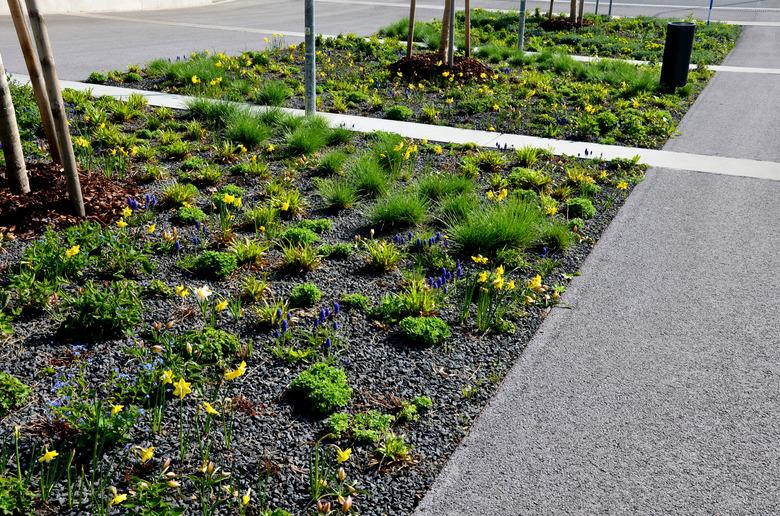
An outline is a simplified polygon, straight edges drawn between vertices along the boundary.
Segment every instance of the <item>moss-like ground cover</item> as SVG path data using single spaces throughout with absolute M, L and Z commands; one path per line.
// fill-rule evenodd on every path
M 403 48 L 395 41 L 367 40 L 353 35 L 318 42 L 318 110 L 329 111 L 478 129 L 602 143 L 658 148 L 674 133 L 677 124 L 712 74 L 705 69 L 691 71 L 689 84 L 673 93 L 658 90 L 659 66 L 637 66 L 617 61 L 579 63 L 566 55 L 548 52 L 538 55 L 522 54 L 508 47 L 485 47 L 483 59 L 493 67 L 469 77 L 434 60 L 434 74 L 418 80 L 390 67 L 403 56 Z M 178 61 L 156 60 L 142 68 L 131 68 L 127 73 L 113 72 L 107 77 L 95 75 L 90 79 L 172 92 L 303 108 L 303 45 L 285 45 L 279 40 L 267 50 L 234 56 L 204 52 Z
M 14 377 L 5 383 L 0 451 L 0 499 L 10 513 L 27 514 L 33 505 L 46 514 L 132 511 L 141 514 L 205 514 L 410 513 L 497 384 L 519 353 L 644 170 L 633 161 L 591 161 L 553 156 L 540 149 L 484 149 L 408 140 L 392 134 L 357 134 L 272 110 L 258 114 L 201 99 L 185 113 L 149 108 L 138 96 L 122 102 L 66 91 L 74 140 L 81 166 L 137 190 L 106 227 L 90 221 L 14 240 L 5 229 L 0 249 L 2 326 L 5 341 L 0 369 Z M 31 98 L 17 94 L 20 109 Z

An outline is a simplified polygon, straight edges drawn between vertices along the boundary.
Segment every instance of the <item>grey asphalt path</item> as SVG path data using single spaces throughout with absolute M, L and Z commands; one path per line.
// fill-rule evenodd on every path
M 780 230 L 780 181 L 718 176 L 679 170 L 653 169 L 633 193 L 594 249 L 563 299 L 566 306 L 554 309 L 419 506 L 416 516 L 476 514 L 780 514 Z M 778 85 L 750 74 L 717 75 L 682 123 L 683 135 L 666 146 L 665 150 L 732 155 L 780 161 L 776 119 Z M 745 64 L 761 57 L 761 66 L 777 64 L 759 43 L 775 36 L 767 32 L 748 33 L 727 64 Z M 715 102 L 731 95 L 745 97 L 736 105 Z
M 51 15 L 47 19 L 60 77 L 71 80 L 83 80 L 91 71 L 121 69 L 132 64 L 142 64 L 157 57 L 172 58 L 205 49 L 232 53 L 264 47 L 263 38 L 274 32 L 303 33 L 303 0 L 235 0 L 197 8 L 129 13 L 107 13 L 103 15 Z M 323 34 L 354 33 L 366 35 L 408 14 L 407 0 L 318 0 L 317 5 L 317 31 Z M 615 3 L 614 15 L 631 15 L 644 14 L 680 17 L 691 15 L 706 16 L 706 0 L 628 0 Z M 774 20 L 780 23 L 780 0 L 716 0 L 716 5 L 736 9 L 715 11 L 714 19 Z M 25 73 L 24 67 L 9 17 L 0 17 L 0 47 L 6 67 L 11 73 Z M 440 15 L 440 11 L 428 7 L 439 7 L 441 0 L 419 0 L 418 19 L 431 19 Z M 505 0 L 474 0 L 471 6 L 489 8 L 512 9 L 517 7 L 517 2 Z M 538 6 L 544 9 L 548 3 L 531 1 L 528 9 Z M 285 40 L 291 43 L 301 42 L 302 37 L 286 36 Z M 558 0 L 556 10 L 566 10 L 566 2 Z M 602 13 L 606 4 L 601 2 Z M 594 9 L 592 2 L 587 8 Z
M 741 73 L 717 73 L 678 126 L 679 136 L 670 140 L 663 149 L 681 152 L 692 152 L 711 155 L 772 161 L 779 161 L 778 154 L 780 147 L 780 76 L 772 75 Z M 754 66 L 758 63 L 765 67 L 780 69 L 780 27 L 745 27 L 737 44 L 723 64 L 737 66 Z

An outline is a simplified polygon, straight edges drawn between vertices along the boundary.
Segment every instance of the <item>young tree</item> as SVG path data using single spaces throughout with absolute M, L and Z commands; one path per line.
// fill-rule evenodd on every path
M 2 144 L 6 167 L 6 175 L 11 191 L 16 194 L 27 194 L 30 190 L 29 183 L 13 104 L 9 85 L 6 76 L 6 71 L 0 54 L 0 140 Z
M 450 30 L 450 12 L 453 7 L 452 4 L 452 0 L 444 0 L 445 4 L 444 7 L 444 11 L 442 19 L 442 25 L 439 48 L 439 58 L 445 63 L 448 59 L 449 38 Z
M 413 43 L 415 24 L 416 4 L 416 0 L 410 0 L 410 11 L 408 23 L 407 46 L 407 52 L 406 57 L 411 58 L 413 50 Z

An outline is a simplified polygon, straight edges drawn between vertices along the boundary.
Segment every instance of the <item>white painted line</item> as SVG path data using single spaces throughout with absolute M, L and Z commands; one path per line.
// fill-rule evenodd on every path
M 398 133 L 406 137 L 453 143 L 475 143 L 483 147 L 507 146 L 512 147 L 532 146 L 549 148 L 553 153 L 604 159 L 640 157 L 641 162 L 653 167 L 667 168 L 780 181 L 780 163 L 747 159 L 724 157 L 598 144 L 456 128 L 340 114 L 319 113 L 333 125 L 360 132 L 369 132 L 379 130 Z M 61 80 L 61 87 L 84 91 L 89 90 L 96 96 L 108 96 L 123 99 L 134 93 L 142 95 L 148 99 L 150 105 L 175 109 L 185 109 L 187 101 L 193 97 L 125 88 Z M 23 83 L 29 83 L 29 76 L 12 74 L 10 79 Z M 303 116 L 303 110 L 284 109 L 294 114 Z M 261 111 L 268 108 L 247 104 L 251 109 Z M 589 154 L 585 156 L 586 148 Z
M 70 13 L 66 16 L 109 20 L 145 24 L 180 27 L 233 32 L 251 33 L 255 34 L 270 35 L 278 34 L 284 36 L 303 38 L 306 33 L 291 31 L 284 31 L 260 28 L 255 28 L 204 24 L 158 20 L 147 19 L 113 15 L 82 13 Z M 335 35 L 323 35 L 320 35 L 326 38 L 335 38 Z

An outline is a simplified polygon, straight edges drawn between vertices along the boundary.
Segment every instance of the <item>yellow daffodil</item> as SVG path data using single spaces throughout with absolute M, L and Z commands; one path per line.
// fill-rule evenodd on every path
M 169 369 L 169 370 L 164 371 L 161 376 L 161 383 L 164 385 L 173 383 L 173 371 Z
M 471 256 L 472 261 L 473 261 L 478 264 L 485 264 L 488 262 L 488 258 L 484 257 L 480 254 L 476 256 Z
M 506 290 L 510 291 L 515 289 L 516 287 L 515 282 L 512 280 L 510 280 L 506 285 Z
M 454 101 L 454 99 L 450 97 L 446 99 L 446 103 L 449 105 L 453 103 Z
M 546 215 L 550 216 L 554 216 L 558 213 L 558 209 L 556 205 L 548 205 L 545 209 L 545 211 Z
M 283 202 L 280 208 L 280 211 L 285 211 L 285 212 L 289 210 L 290 206 L 289 202 Z
M 126 222 L 122 219 L 121 219 L 117 221 L 116 224 L 119 228 L 124 228 L 128 226 L 127 222 Z
M 113 405 L 111 409 L 111 416 L 119 414 L 123 409 L 124 407 L 124 405 Z
M 66 259 L 69 259 L 76 255 L 80 252 L 80 246 L 78 245 L 74 245 L 65 251 L 64 255 Z
M 236 369 L 232 370 L 226 370 L 224 374 L 224 379 L 230 381 L 231 381 L 245 374 L 246 372 L 247 366 L 245 361 L 242 361 Z
M 208 285 L 204 285 L 195 289 L 195 294 L 199 301 L 203 302 L 207 300 L 213 293 L 213 292 Z
M 79 136 L 74 139 L 74 143 L 75 143 L 77 147 L 84 148 L 85 148 L 89 147 L 90 143 L 86 138 L 82 136 Z
M 350 457 L 352 453 L 352 449 L 350 448 L 343 450 L 337 446 L 335 446 L 337 462 L 340 464 L 346 462 Z
M 487 78 L 487 74 L 484 72 L 483 71 L 480 75 L 481 80 L 482 79 L 486 79 Z
M 120 504 L 126 500 L 128 495 L 124 493 L 116 493 L 112 499 L 109 503 L 110 506 L 114 506 Z
M 202 406 L 205 412 L 210 415 L 219 415 L 219 411 L 216 410 L 211 404 L 211 403 L 204 401 L 203 403 L 202 401 Z
M 222 198 L 222 202 L 226 204 L 232 204 L 235 200 L 235 196 L 231 195 L 232 194 L 225 193 Z
M 228 306 L 228 300 L 224 299 L 220 301 L 215 305 L 215 310 L 219 312 L 224 311 Z
M 241 501 L 244 506 L 248 505 L 250 501 L 251 493 L 251 487 L 250 489 L 249 487 L 242 497 Z
M 59 455 L 57 451 L 55 450 L 48 450 L 38 459 L 38 463 L 49 462 L 55 458 Z
M 493 281 L 493 285 L 497 290 L 501 290 L 504 286 L 505 282 L 505 279 L 501 276 L 497 276 Z
M 503 276 L 503 275 L 505 271 L 503 265 L 499 265 L 496 270 L 495 273 L 498 277 Z
M 478 282 L 483 283 L 487 281 L 488 277 L 489 276 L 487 271 L 482 271 L 477 278 Z
M 496 197 L 496 201 L 500 201 L 507 197 L 508 193 L 508 191 L 506 188 L 502 188 L 504 189 L 501 189 Z
M 273 151 L 277 148 L 272 144 L 268 144 L 266 148 L 266 150 L 268 153 L 275 152 Z
M 438 155 L 442 154 L 443 153 L 443 149 L 441 145 L 435 145 L 434 148 L 434 153 Z
M 192 392 L 190 383 L 186 382 L 182 376 L 178 381 L 174 383 L 174 395 L 178 397 L 183 401 L 184 397 Z
M 193 75 L 191 78 L 191 82 L 194 84 L 198 84 L 201 83 L 201 79 L 196 75 Z
M 148 234 L 152 234 L 155 232 L 156 228 L 156 224 L 152 224 L 147 227 L 146 232 Z
M 132 209 L 128 206 L 125 206 L 121 212 L 123 217 L 126 218 L 130 217 L 133 213 Z
M 627 190 L 628 188 L 628 183 L 625 181 L 620 181 L 616 186 L 617 189 L 620 190 Z
M 492 109 L 497 112 L 500 110 L 500 106 L 497 104 L 493 104 Z
M 492 190 L 488 190 L 490 191 L 487 191 L 486 195 L 488 199 L 493 200 L 495 196 L 494 192 Z
M 603 180 L 607 178 L 608 176 L 608 174 L 606 170 L 602 170 L 599 174 L 599 179 Z
M 138 456 L 141 463 L 144 464 L 153 458 L 154 450 L 154 446 L 150 446 L 146 448 L 137 447 L 135 450 Z

